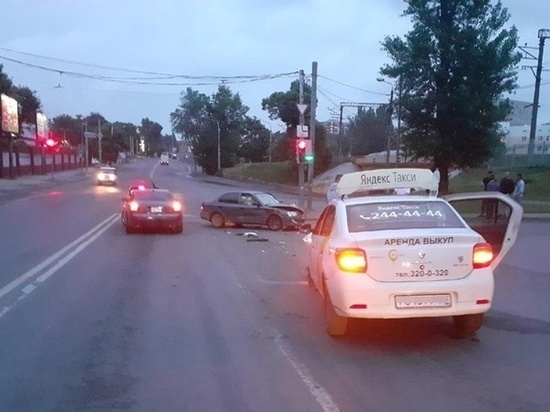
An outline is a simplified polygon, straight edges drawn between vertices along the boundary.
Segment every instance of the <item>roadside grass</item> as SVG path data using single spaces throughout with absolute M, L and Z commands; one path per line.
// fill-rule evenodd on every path
M 550 213 L 550 168 L 538 167 L 522 167 L 510 170 L 511 177 L 515 180 L 517 173 L 522 173 L 526 186 L 523 205 L 525 213 Z M 265 163 L 255 163 L 243 164 L 223 170 L 223 175 L 229 177 L 251 179 L 267 182 L 297 186 L 292 176 L 291 166 L 290 162 Z M 450 180 L 449 189 L 451 193 L 477 192 L 482 190 L 482 180 L 487 174 L 488 168 L 466 169 Z M 496 179 L 500 180 L 504 175 L 505 171 L 495 171 Z
M 240 164 L 230 168 L 223 169 L 223 176 L 230 178 L 240 178 L 251 179 L 273 183 L 291 185 L 297 185 L 291 182 L 291 166 L 290 162 L 273 162 L 271 163 L 265 162 L 263 163 L 250 163 Z

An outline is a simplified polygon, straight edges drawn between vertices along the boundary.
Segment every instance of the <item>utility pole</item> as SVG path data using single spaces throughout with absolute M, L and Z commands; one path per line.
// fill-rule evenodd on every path
M 305 178 L 304 163 L 302 163 L 300 159 L 296 159 L 298 160 L 298 175 L 299 197 L 299 207 L 304 208 L 304 192 Z M 300 69 L 299 76 L 299 104 L 302 105 L 304 98 L 304 71 Z M 304 113 L 300 110 L 299 117 L 299 133 L 301 133 L 303 129 L 305 122 L 305 118 Z
M 101 167 L 102 163 L 102 141 L 101 124 L 101 120 L 98 116 L 98 143 L 99 151 L 98 149 L 99 157 L 99 164 Z
M 85 159 L 86 173 L 88 173 L 89 161 L 89 140 L 87 136 L 86 137 L 87 127 L 87 121 L 85 121 L 84 126 L 85 134 L 84 132 L 85 140 Z
M 343 137 L 343 109 L 344 107 L 341 103 L 340 107 L 339 120 L 339 131 L 338 129 L 339 135 L 338 140 L 339 142 L 338 147 L 339 145 L 339 164 L 343 163 L 343 156 L 342 147 L 343 141 L 342 143 Z
M 531 123 L 530 134 L 528 148 L 528 165 L 532 162 L 534 153 L 537 124 L 537 119 L 539 103 L 540 90 L 543 55 L 545 40 L 546 38 L 550 37 L 550 30 L 546 29 L 541 29 L 538 31 L 539 43 L 538 59 L 535 77 L 535 87 L 533 103 Z
M 397 122 L 396 148 L 396 155 L 395 164 L 397 168 L 399 162 L 400 146 L 401 123 L 401 109 L 402 89 L 403 79 L 401 74 L 399 77 L 398 105 Z
M 317 79 L 318 63 L 314 61 L 312 64 L 312 83 L 311 90 L 310 113 L 310 120 L 309 135 L 312 153 L 313 153 L 313 158 L 311 162 L 308 166 L 308 186 L 307 209 L 310 210 L 312 209 L 312 180 L 314 176 L 315 152 L 315 139 L 316 135 L 315 132 L 316 126 L 317 84 Z

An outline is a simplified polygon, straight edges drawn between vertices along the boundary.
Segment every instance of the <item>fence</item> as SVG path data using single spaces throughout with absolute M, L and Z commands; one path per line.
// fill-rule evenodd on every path
M 52 156 L 52 154 L 45 154 L 41 148 L 31 147 L 23 149 L 14 146 L 14 150 L 11 155 L 11 164 L 10 161 L 10 153 L 5 149 L 0 149 L 0 178 L 12 178 L 24 175 L 35 175 L 46 174 L 52 172 L 77 169 L 82 166 L 81 160 L 74 151 L 61 151 Z
M 493 169 L 507 169 L 511 170 L 515 168 L 528 167 L 550 167 L 550 145 L 546 142 L 535 144 L 534 153 L 529 160 L 528 151 L 528 145 L 526 144 L 515 145 L 508 147 L 506 153 L 488 162 L 488 168 Z

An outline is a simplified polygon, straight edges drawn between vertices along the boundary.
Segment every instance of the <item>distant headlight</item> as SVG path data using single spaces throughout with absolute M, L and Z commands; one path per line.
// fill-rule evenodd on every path
M 298 212 L 294 211 L 287 211 L 288 216 L 291 217 L 296 217 L 298 216 Z

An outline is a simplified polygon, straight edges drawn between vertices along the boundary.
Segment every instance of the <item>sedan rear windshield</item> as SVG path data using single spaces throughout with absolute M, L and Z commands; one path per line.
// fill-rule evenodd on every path
M 421 201 L 410 201 L 412 202 L 394 203 L 370 203 L 354 205 L 350 205 L 346 207 L 347 215 L 348 229 L 350 233 L 355 232 L 382 230 L 409 229 L 420 228 L 424 229 L 435 228 L 461 228 L 465 227 L 454 211 L 448 204 L 441 201 L 431 201 L 427 202 Z
M 136 200 L 145 200 L 164 201 L 168 201 L 173 200 L 173 196 L 170 192 L 162 191 L 141 191 L 139 190 L 134 192 L 134 196 Z

